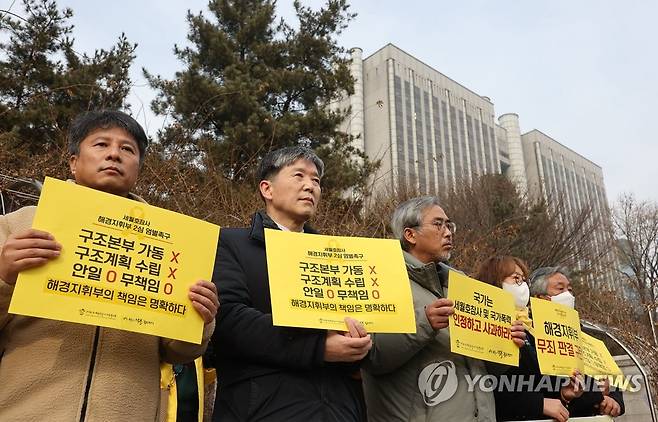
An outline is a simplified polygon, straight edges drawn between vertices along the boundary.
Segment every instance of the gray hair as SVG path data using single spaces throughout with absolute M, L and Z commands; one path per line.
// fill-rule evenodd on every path
M 528 279 L 528 283 L 530 287 L 530 292 L 531 296 L 536 297 L 542 295 L 547 295 L 548 279 L 555 274 L 561 274 L 568 278 L 569 274 L 567 270 L 562 267 L 556 266 L 551 267 L 542 267 L 535 270 L 531 273 Z
M 259 178 L 258 181 L 268 180 L 277 175 L 281 169 L 292 164 L 301 158 L 314 164 L 317 170 L 319 177 L 322 177 L 324 172 L 324 163 L 310 148 L 302 146 L 291 146 L 282 148 L 268 152 L 262 159 L 259 165 L 257 174 Z
M 439 199 L 434 196 L 422 196 L 407 200 L 398 206 L 393 213 L 391 220 L 391 228 L 395 237 L 400 241 L 402 250 L 409 251 L 410 247 L 404 236 L 404 229 L 411 228 L 420 226 L 422 221 L 422 215 L 425 210 L 433 206 L 440 206 Z

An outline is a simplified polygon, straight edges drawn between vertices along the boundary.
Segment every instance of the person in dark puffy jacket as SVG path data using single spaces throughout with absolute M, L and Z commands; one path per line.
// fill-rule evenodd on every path
M 221 229 L 213 280 L 217 285 L 221 299 L 221 310 L 217 318 L 217 327 L 212 342 L 217 344 L 214 361 L 218 377 L 218 390 L 213 419 L 220 422 L 241 421 L 312 421 L 339 422 L 362 421 L 366 415 L 358 374 L 359 362 L 368 352 L 373 343 L 363 327 L 353 319 L 347 322 L 350 334 L 318 329 L 280 327 L 273 324 L 264 232 L 266 228 L 298 232 L 315 233 L 306 222 L 315 215 L 320 198 L 320 183 L 325 165 L 309 148 L 289 147 L 270 152 L 262 160 L 259 167 L 259 191 L 265 203 L 265 211 L 259 211 L 253 217 L 251 227 Z

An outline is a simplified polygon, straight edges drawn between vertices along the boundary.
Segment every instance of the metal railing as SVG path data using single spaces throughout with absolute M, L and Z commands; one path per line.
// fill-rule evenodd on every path
M 647 372 L 636 355 L 626 345 L 610 332 L 591 322 L 582 320 L 581 322 L 584 328 L 592 331 L 596 331 L 605 335 L 621 347 L 628 356 L 633 362 L 640 372 L 644 381 L 652 421 L 657 422 L 656 414 L 652 392 Z
M 40 192 L 42 187 L 42 183 L 38 181 L 31 179 L 18 178 L 11 176 L 0 174 L 0 187 L 5 186 L 4 188 L 0 188 L 0 210 L 3 215 L 13 210 L 14 209 L 10 209 L 10 203 L 7 198 L 11 198 L 15 203 L 17 199 L 21 205 L 26 205 L 22 202 L 29 204 L 36 204 L 39 198 L 39 196 L 33 193 L 27 192 L 25 190 L 30 190 Z

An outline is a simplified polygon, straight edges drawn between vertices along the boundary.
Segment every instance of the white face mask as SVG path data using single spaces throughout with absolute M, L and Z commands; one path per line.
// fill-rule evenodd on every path
M 574 309 L 575 305 L 575 297 L 569 291 L 565 291 L 557 295 L 551 297 L 551 301 L 565 306 Z
M 514 296 L 516 308 L 521 309 L 527 307 L 529 300 L 530 294 L 528 285 L 525 281 L 519 285 L 515 283 L 502 283 L 502 289 L 510 293 Z

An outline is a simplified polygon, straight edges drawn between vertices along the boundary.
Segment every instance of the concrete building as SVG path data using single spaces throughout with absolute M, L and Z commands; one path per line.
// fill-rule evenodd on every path
M 573 214 L 589 204 L 593 207 L 596 214 L 601 215 L 606 214 L 607 203 L 602 168 L 581 155 L 575 152 L 537 129 L 532 130 L 519 136 L 520 130 L 518 114 L 505 114 L 499 117 L 499 122 L 505 130 L 500 132 L 500 137 L 506 137 L 510 150 L 518 143 L 520 150 L 514 154 L 510 153 L 510 169 L 509 176 L 513 181 L 517 174 L 523 186 L 531 196 L 537 198 L 542 197 L 546 200 L 561 198 L 567 207 L 568 211 Z
M 492 100 L 475 92 L 393 45 L 388 44 L 364 59 L 360 48 L 352 49 L 352 72 L 355 79 L 355 93 L 334 106 L 342 108 L 351 107 L 351 113 L 345 121 L 343 130 L 356 137 L 356 145 L 374 160 L 381 160 L 381 168 L 375 178 L 375 190 L 414 187 L 422 193 L 441 196 L 459 183 L 468 183 L 478 174 L 503 173 L 518 186 L 519 191 L 533 197 L 553 201 L 560 200 L 569 215 L 576 215 L 584 206 L 592 206 L 595 216 L 607 219 L 607 201 L 601 167 L 536 129 L 523 134 L 517 114 L 504 114 L 496 119 Z M 602 230 L 596 229 L 596 247 L 603 251 L 608 243 Z
M 361 147 L 371 159 L 382 159 L 382 166 L 376 178 L 380 187 L 385 186 L 392 188 L 408 185 L 416 186 L 420 191 L 440 195 L 448 187 L 453 187 L 458 180 L 471 180 L 473 174 L 501 173 L 497 141 L 495 133 L 496 127 L 493 104 L 488 98 L 481 96 L 392 45 L 388 44 L 364 60 L 360 49 L 352 49 L 352 72 L 356 79 L 355 94 L 340 103 L 339 107 L 351 106 L 351 115 L 346 119 L 344 131 L 359 137 L 356 146 Z
M 538 130 L 522 133 L 518 114 L 503 114 L 496 120 L 493 102 L 487 97 L 478 94 L 393 45 L 389 44 L 364 59 L 360 48 L 352 49 L 352 72 L 356 81 L 354 94 L 336 105 L 343 108 L 350 106 L 351 112 L 344 124 L 344 130 L 357 138 L 356 145 L 372 159 L 382 159 L 382 167 L 376 179 L 379 184 L 396 188 L 406 184 L 415 185 L 421 192 L 441 195 L 442 191 L 454 187 L 457 181 L 470 181 L 474 175 L 486 173 L 503 173 L 516 183 L 519 189 L 537 197 L 541 194 L 545 199 L 565 195 L 570 211 L 575 211 L 586 203 L 594 204 L 602 213 L 607 202 L 601 167 Z
M 603 230 L 603 222 L 609 221 L 608 205 L 601 167 L 555 140 L 537 129 L 521 134 L 518 115 L 509 113 L 499 116 L 500 128 L 497 133 L 499 143 L 508 145 L 510 166 L 505 174 L 516 183 L 520 190 L 528 193 L 531 198 L 542 198 L 548 203 L 558 204 L 563 209 L 567 220 L 571 220 L 589 206 L 593 217 L 588 228 L 594 235 L 593 246 L 598 256 L 606 256 L 610 262 L 618 263 L 611 247 L 613 241 L 610 235 Z M 614 272 L 599 265 L 596 269 L 598 274 L 598 279 L 604 281 L 611 288 L 614 284 Z M 580 270 L 582 262 L 576 269 Z

